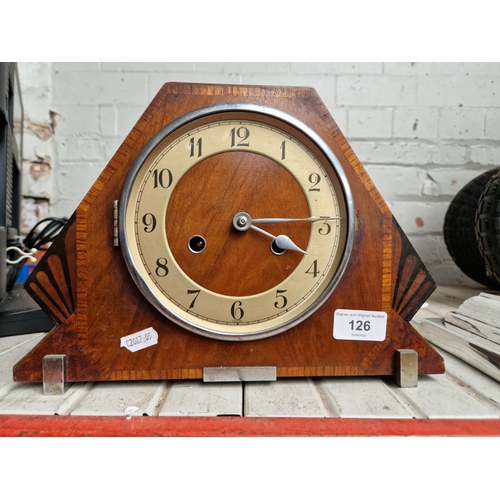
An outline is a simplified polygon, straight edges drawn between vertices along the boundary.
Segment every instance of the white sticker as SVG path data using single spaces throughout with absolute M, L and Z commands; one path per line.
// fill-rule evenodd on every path
M 121 338 L 120 347 L 124 347 L 133 352 L 149 347 L 158 343 L 158 335 L 156 331 L 151 327 L 138 332 Z
M 335 311 L 333 334 L 335 339 L 342 340 L 377 341 L 382 341 L 386 339 L 387 313 L 380 311 L 346 310 L 339 309 Z

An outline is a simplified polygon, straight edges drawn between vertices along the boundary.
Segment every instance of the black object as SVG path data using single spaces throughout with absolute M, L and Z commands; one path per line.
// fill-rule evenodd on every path
M 492 176 L 500 170 L 496 168 L 480 175 L 472 180 L 462 188 L 452 200 L 445 216 L 443 233 L 446 246 L 451 256 L 462 272 L 475 281 L 488 287 L 496 290 L 500 289 L 500 284 L 488 271 L 483 257 L 480 251 L 476 233 L 476 214 L 481 196 Z
M 7 257 L 14 261 L 19 255 L 16 251 L 8 255 L 7 248 L 19 245 L 19 239 L 21 223 L 21 175 L 22 153 L 23 109 L 17 67 L 17 63 L 0 63 L 0 300 L 4 299 L 8 291 L 13 287 L 19 266 L 7 264 Z
M 13 62 L 0 62 L 0 69 L 0 337 L 27 333 L 48 331 L 54 326 L 52 321 L 29 296 L 20 285 L 16 285 L 15 282 L 25 261 L 8 265 L 7 260 L 17 260 L 20 255 L 16 250 L 6 250 L 11 247 L 23 248 L 20 238 L 21 220 L 21 176 L 24 116 L 17 65 Z
M 487 274 L 500 283 L 500 170 L 498 170 L 489 180 L 480 197 L 476 213 L 476 220 L 475 227 L 479 250 L 486 266 Z
M 38 222 L 30 231 L 23 241 L 23 246 L 27 249 L 31 249 L 36 248 L 37 250 L 44 249 L 47 244 L 52 242 L 62 229 L 68 220 L 66 217 L 61 218 L 53 217 L 49 217 Z
M 24 289 L 21 284 L 16 284 L 13 288 L 0 303 L 0 338 L 3 337 L 38 332 L 46 332 L 52 329 L 55 325 L 54 321 L 44 312 L 40 308 Z

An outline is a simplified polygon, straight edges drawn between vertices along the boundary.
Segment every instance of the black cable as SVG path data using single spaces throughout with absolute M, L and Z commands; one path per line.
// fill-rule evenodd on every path
M 63 228 L 68 219 L 64 217 L 62 218 L 50 217 L 39 221 L 30 231 L 21 243 L 16 243 L 9 246 L 15 246 L 25 251 L 33 249 L 41 250 L 46 245 L 52 242 Z M 25 259 L 15 264 L 7 264 L 7 291 L 11 291 L 25 263 Z M 8 253 L 7 258 L 14 261 L 20 255 L 12 250 Z M 47 224 L 42 229 L 38 229 L 44 224 Z
M 45 245 L 53 241 L 68 220 L 67 218 L 61 218 L 49 217 L 38 222 L 30 231 L 23 241 L 24 248 L 30 249 L 33 248 L 40 249 Z M 37 232 L 38 227 L 46 222 L 47 224 L 44 228 Z

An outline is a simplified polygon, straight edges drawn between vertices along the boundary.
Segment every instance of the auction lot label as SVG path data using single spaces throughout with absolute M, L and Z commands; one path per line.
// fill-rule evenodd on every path
M 339 309 L 335 311 L 333 330 L 333 335 L 335 339 L 340 340 L 377 341 L 384 341 L 386 337 L 387 319 L 387 313 L 380 311 L 373 311 L 351 310 Z

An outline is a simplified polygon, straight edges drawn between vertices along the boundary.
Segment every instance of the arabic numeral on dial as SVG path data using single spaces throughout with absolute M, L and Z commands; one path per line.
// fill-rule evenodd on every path
M 194 297 L 189 307 L 189 309 L 192 309 L 195 305 L 195 303 L 199 295 L 201 290 L 187 290 L 187 294 L 190 295 L 194 295 Z
M 195 144 L 195 139 L 191 138 L 189 142 L 190 150 L 190 157 L 194 157 L 196 152 L 198 158 L 202 156 L 202 138 L 199 138 Z
M 324 221 L 322 226 L 318 229 L 318 233 L 321 235 L 326 235 L 330 233 L 331 232 L 331 228 L 330 224 L 326 221 Z M 327 227 L 324 227 L 325 226 Z
M 288 302 L 286 297 L 283 294 L 288 290 L 277 290 L 276 293 L 276 298 L 279 299 L 274 304 L 274 305 L 277 309 L 281 309 L 285 308 Z
M 317 260 L 314 260 L 310 267 L 309 267 L 305 273 L 307 274 L 311 274 L 315 279 L 318 274 L 319 274 L 317 263 Z
M 155 274 L 159 277 L 164 277 L 168 275 L 169 271 L 167 266 L 167 262 L 168 263 L 166 258 L 161 257 L 156 260 L 156 265 Z
M 173 179 L 171 171 L 165 168 L 161 170 L 155 169 L 153 172 L 153 189 L 160 187 L 165 189 L 169 188 L 172 183 Z
M 249 142 L 244 142 L 249 138 L 250 132 L 246 127 L 239 127 L 238 129 L 234 128 L 230 131 L 231 137 L 231 148 L 236 146 L 241 147 L 249 147 Z
M 281 150 L 281 160 L 285 160 L 286 148 L 286 141 L 283 141 L 281 144 L 280 148 Z
M 244 315 L 244 310 L 240 307 L 242 306 L 242 302 L 241 301 L 237 301 L 232 304 L 231 311 L 231 315 L 234 319 L 234 320 L 238 321 L 242 319 Z
M 308 191 L 311 192 L 319 192 L 321 188 L 317 187 L 321 180 L 321 176 L 317 173 L 313 173 L 309 175 L 308 179 L 311 184 L 311 186 Z
M 151 213 L 147 213 L 143 216 L 142 221 L 144 225 L 144 230 L 146 233 L 150 233 L 154 231 L 156 227 L 156 217 Z

